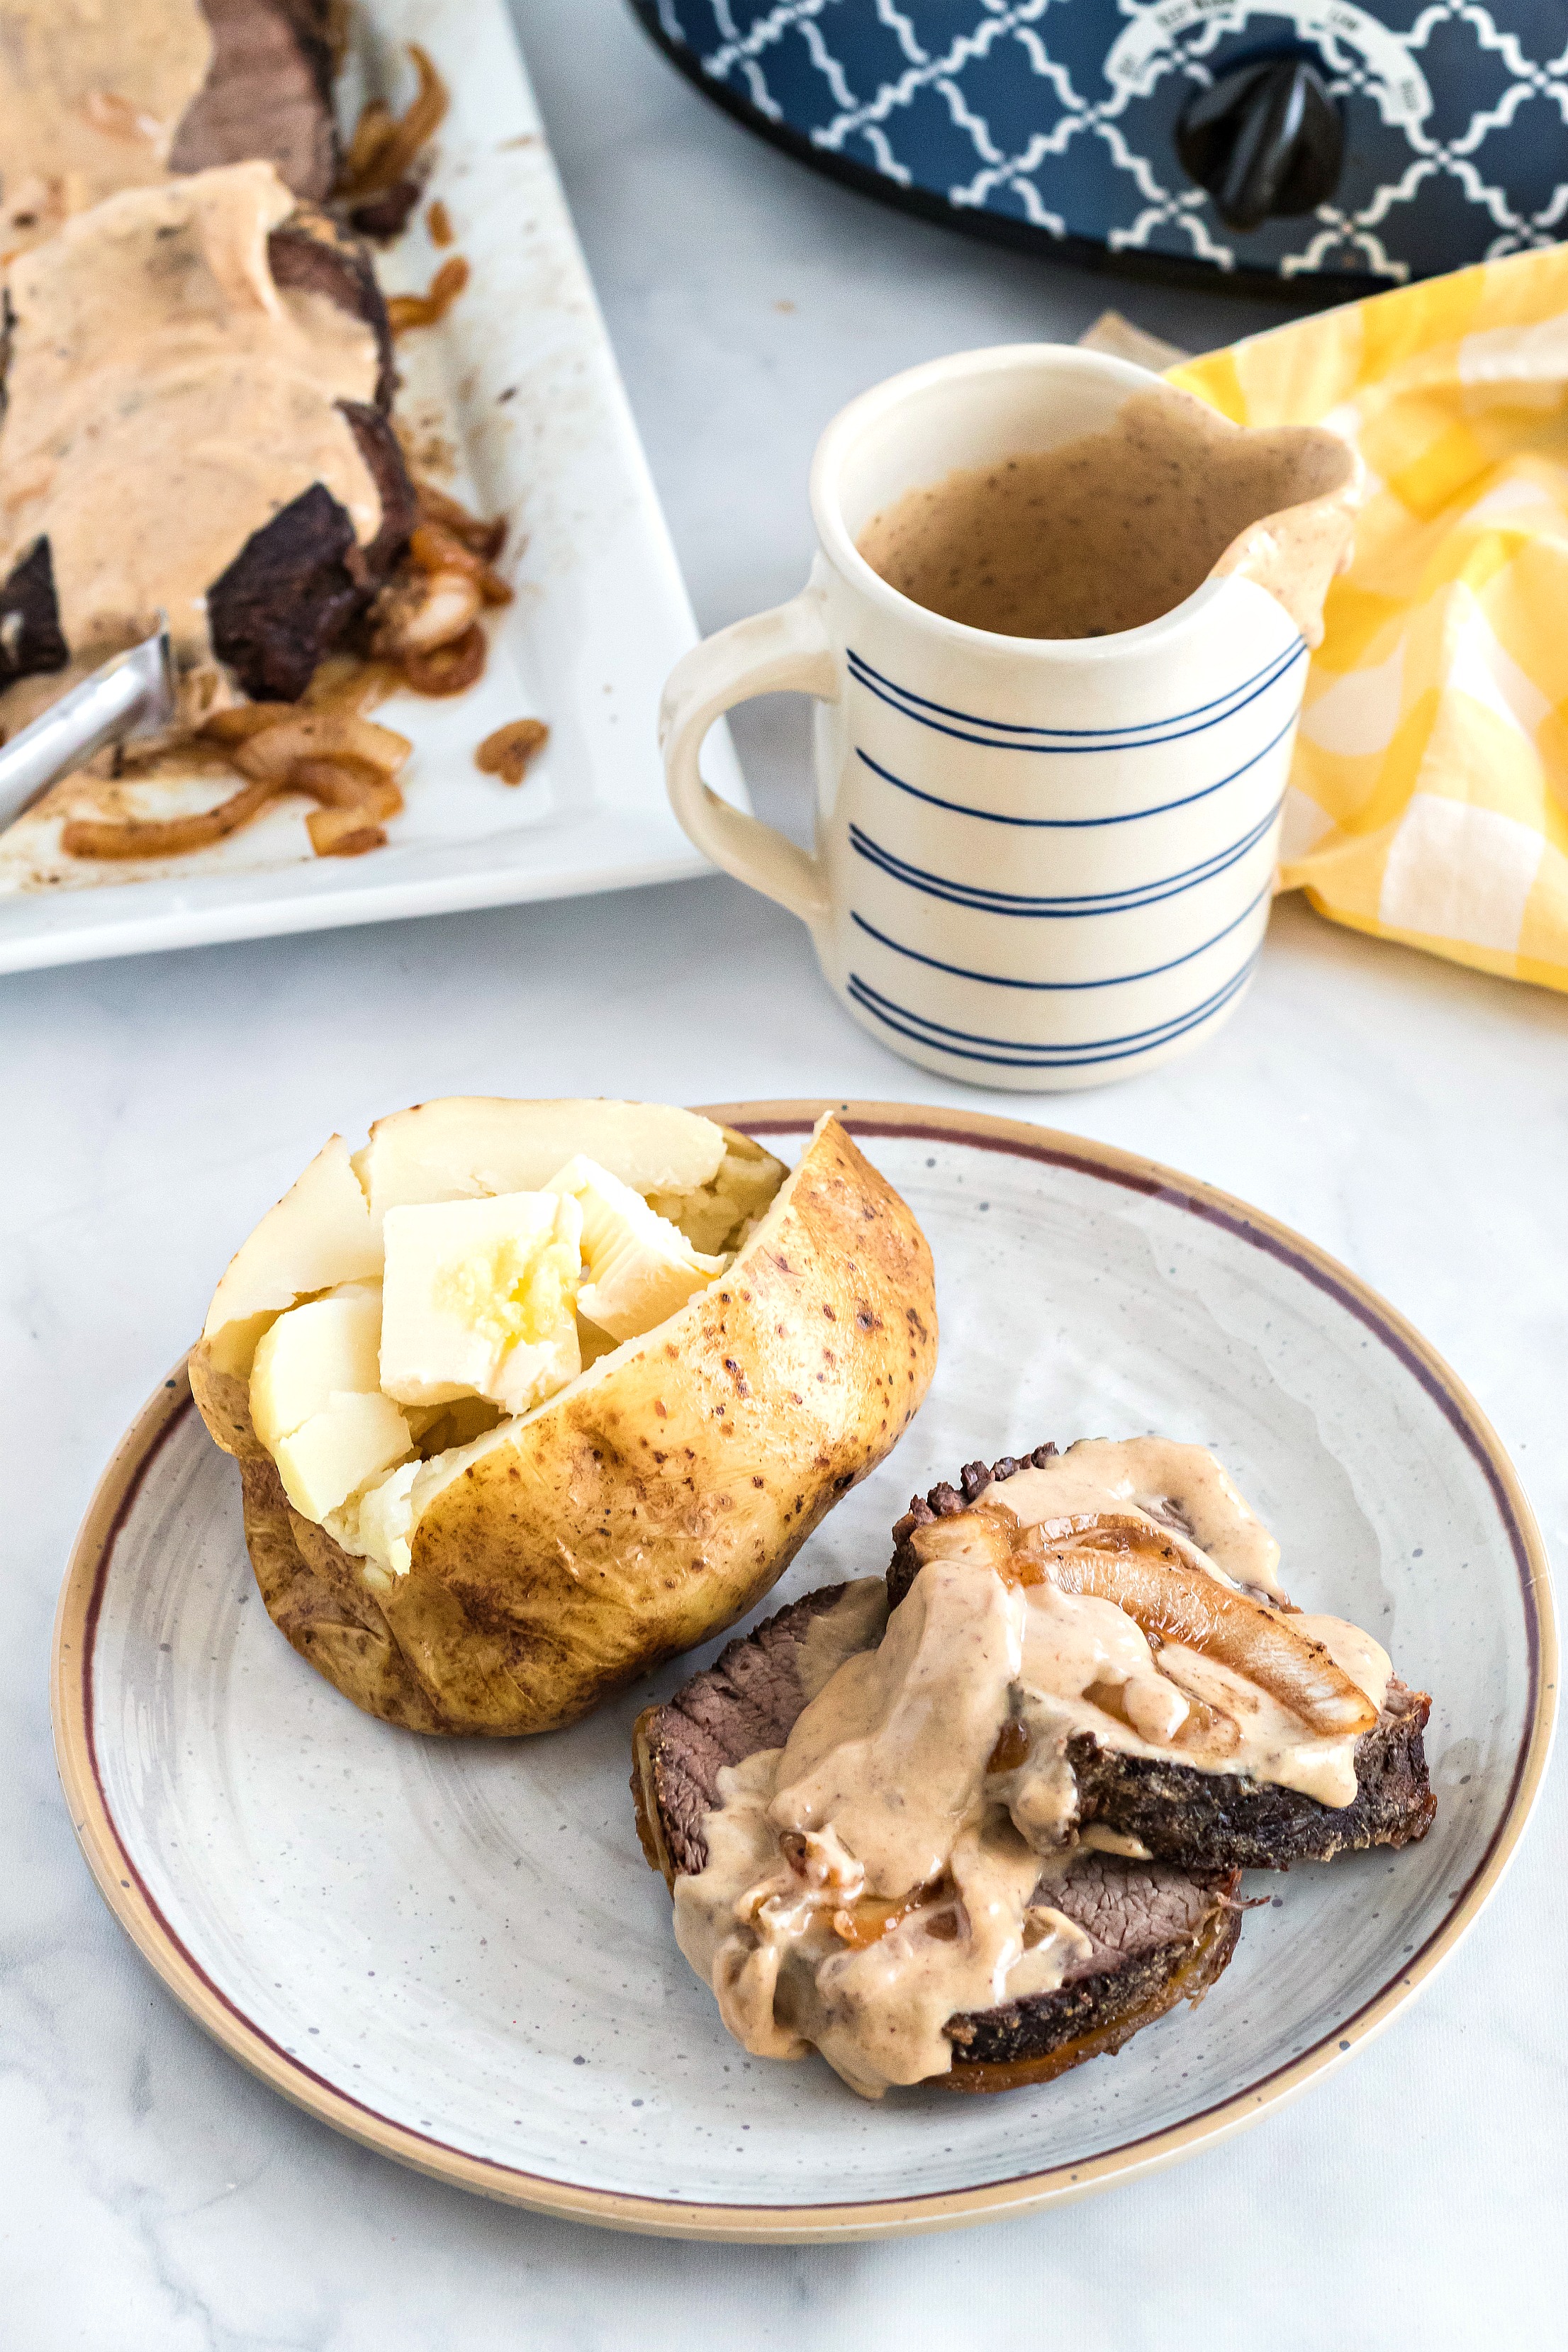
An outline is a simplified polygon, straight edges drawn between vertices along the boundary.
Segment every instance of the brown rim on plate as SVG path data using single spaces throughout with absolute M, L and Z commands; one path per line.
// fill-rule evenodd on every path
M 869 2239 L 962 2225 L 1057 2204 L 1153 2170 L 1237 2130 L 1293 2096 L 1379 2031 L 1446 1958 L 1478 1916 L 1510 1859 L 1545 1771 L 1555 1706 L 1557 1649 L 1544 1547 L 1507 1454 L 1477 1404 L 1440 1357 L 1401 1316 L 1333 1258 L 1277 1221 L 1208 1186 L 1126 1151 L 1020 1120 L 897 1103 L 762 1102 L 704 1106 L 707 1114 L 760 1137 L 806 1130 L 828 1108 L 857 1136 L 951 1143 L 1070 1170 L 1179 1208 L 1221 1227 L 1294 1269 L 1359 1320 L 1431 1397 L 1485 1475 L 1519 1570 L 1529 1653 L 1530 1704 L 1503 1815 L 1487 1848 L 1439 1927 L 1373 1997 L 1316 2044 L 1227 2098 L 1174 2125 L 1075 2163 L 931 2195 L 826 2205 L 752 2206 L 663 2200 L 574 2184 L 475 2157 L 377 2113 L 283 2050 L 226 1997 L 178 1937 L 144 1884 L 110 1810 L 95 1756 L 93 1677 L 96 1626 L 117 1538 L 163 1445 L 194 1406 L 184 1364 L 159 1387 L 119 1445 L 92 1497 L 70 1556 L 54 1630 L 51 1698 L 58 1765 L 76 1834 L 101 1894 L 136 1947 L 196 2022 L 271 2087 L 342 2133 L 416 2169 L 501 2201 L 600 2226 L 665 2236 L 756 2242 Z

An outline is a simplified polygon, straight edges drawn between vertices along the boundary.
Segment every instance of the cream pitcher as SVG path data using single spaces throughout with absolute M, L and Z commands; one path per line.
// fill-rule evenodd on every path
M 803 919 L 828 981 L 860 1024 L 910 1060 L 956 1079 L 1025 1091 L 1082 1087 L 1154 1066 L 1210 1034 L 1242 996 L 1258 959 L 1273 888 L 1280 810 L 1307 667 L 1331 576 L 1346 561 L 1363 469 L 1350 445 L 1321 428 L 1247 431 L 1128 362 L 1068 347 L 1019 344 L 957 355 L 902 373 L 849 404 L 824 432 L 810 475 L 818 550 L 806 587 L 787 604 L 724 629 L 683 657 L 668 681 L 660 722 L 668 786 L 679 821 L 710 859 Z M 709 791 L 699 772 L 700 742 L 718 716 L 751 696 L 785 689 L 816 696 L 816 847 L 810 854 Z

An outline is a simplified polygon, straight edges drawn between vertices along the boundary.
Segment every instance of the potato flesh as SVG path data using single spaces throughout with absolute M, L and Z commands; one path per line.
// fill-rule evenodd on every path
M 248 1376 L 255 1345 L 272 1318 L 303 1297 L 357 1279 L 380 1277 L 382 1250 L 372 1230 L 369 1208 L 342 1138 L 334 1135 L 279 1202 L 264 1217 L 231 1261 L 215 1294 L 203 1333 L 224 1371 Z
M 575 1376 L 580 1367 L 575 1314 L 583 1213 L 575 1199 L 544 1191 L 391 1209 L 384 1219 L 385 1266 L 379 1383 L 388 1397 L 424 1407 L 479 1395 L 511 1414 L 521 1413 Z
M 697 1250 L 706 1253 L 738 1251 L 751 1229 L 771 1203 L 786 1172 L 783 1163 L 750 1139 L 730 1135 L 723 1160 L 708 1185 L 683 1191 L 650 1191 L 647 1203 L 657 1213 L 678 1227 Z
M 483 1097 L 453 1097 L 419 1106 L 377 1122 L 354 1165 L 365 1189 L 376 1230 L 390 1208 L 459 1198 L 542 1190 L 576 1153 L 588 1156 L 640 1195 L 659 1190 L 698 1189 L 712 1180 L 726 1154 L 723 1132 L 710 1121 L 674 1107 L 598 1100 L 519 1102 Z
M 407 1574 L 411 1567 L 412 1486 L 422 1465 L 406 1462 L 368 1487 L 360 1498 L 353 1532 L 360 1552 L 393 1575 Z

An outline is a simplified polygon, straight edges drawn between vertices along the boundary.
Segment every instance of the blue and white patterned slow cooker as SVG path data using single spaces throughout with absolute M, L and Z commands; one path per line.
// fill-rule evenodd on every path
M 653 37 L 700 87 L 750 125 L 815 165 L 880 196 L 986 235 L 1166 276 L 1220 271 L 1239 279 L 1310 279 L 1323 291 L 1359 292 L 1555 241 L 1568 227 L 1568 8 L 1563 0 L 631 0 Z

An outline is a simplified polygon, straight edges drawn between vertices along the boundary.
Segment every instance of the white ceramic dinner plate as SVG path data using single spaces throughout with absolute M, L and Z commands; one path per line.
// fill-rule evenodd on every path
M 451 92 L 426 195 L 444 201 L 471 280 L 441 325 L 400 339 L 398 421 L 412 436 L 415 464 L 485 513 L 506 515 L 515 602 L 496 615 L 486 677 L 449 702 L 402 693 L 375 713 L 415 743 L 402 780 L 408 803 L 384 847 L 355 859 L 314 857 L 304 827 L 306 803 L 294 794 L 215 848 L 174 859 L 102 866 L 59 854 L 60 812 L 36 812 L 0 834 L 0 971 L 654 883 L 707 871 L 668 809 L 657 741 L 658 701 L 667 672 L 697 637 L 693 615 L 503 0 L 358 0 L 338 107 L 346 126 L 370 88 L 405 104 L 415 87 L 403 50 L 413 40 L 429 52 Z M 520 790 L 476 770 L 474 748 L 502 722 L 541 716 L 552 736 Z M 428 242 L 422 212 L 377 263 L 387 291 L 423 290 L 447 253 Z M 744 805 L 744 791 L 726 733 L 717 729 L 706 754 L 715 788 Z
M 355 1713 L 272 1629 L 247 1564 L 235 1465 L 212 1445 L 176 1373 L 131 1431 L 89 1509 L 63 1592 L 54 1659 L 57 1748 L 73 1821 L 101 1891 L 147 1958 L 201 2024 L 279 2090 L 374 2148 L 499 2199 L 614 2226 L 699 2237 L 826 2239 L 892 2233 L 1021 2210 L 1124 2179 L 1237 2128 L 1339 2063 L 1391 2019 L 1477 1916 L 1515 1844 L 1546 1760 L 1555 1654 L 1542 1549 L 1510 1466 L 1472 1401 L 1420 1338 L 1343 1269 L 1265 1216 L 1146 1161 L 1019 1122 L 898 1105 L 847 1107 L 849 1129 L 917 1212 L 935 1252 L 942 1348 L 932 1393 L 894 1456 L 836 1509 L 761 1612 L 818 1584 L 881 1570 L 908 1496 L 969 1459 L 1084 1435 L 1159 1432 L 1214 1447 L 1280 1538 L 1292 1596 L 1366 1625 L 1434 1700 L 1427 1748 L 1439 1811 L 1423 1844 L 1256 1878 L 1237 1958 L 1208 1997 L 1049 2085 L 976 2099 L 929 2085 L 863 2104 L 816 2059 L 784 2064 L 747 2057 L 673 1946 L 668 1893 L 640 1856 L 627 1783 L 632 1718 L 716 1654 L 694 1653 L 563 1734 L 519 1742 L 424 1739 Z M 721 1112 L 792 1157 L 821 1106 L 762 1103 Z

